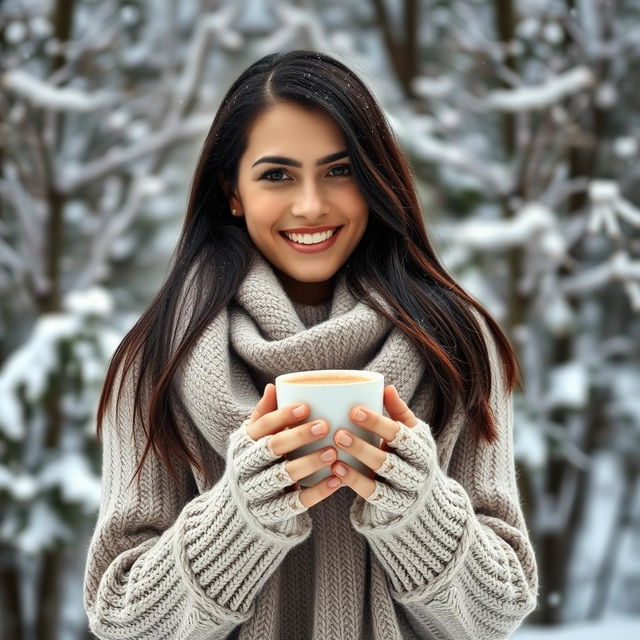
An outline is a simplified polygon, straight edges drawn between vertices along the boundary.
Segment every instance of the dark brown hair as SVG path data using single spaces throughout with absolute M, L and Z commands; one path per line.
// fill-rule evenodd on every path
M 427 363 L 425 375 L 434 382 L 433 415 L 421 416 L 438 434 L 452 416 L 459 398 L 471 425 L 488 444 L 494 442 L 498 433 L 490 406 L 491 376 L 487 347 L 471 308 L 481 313 L 495 338 L 509 391 L 516 384 L 518 363 L 509 341 L 487 310 L 462 289 L 441 265 L 425 228 L 409 162 L 371 92 L 347 66 L 327 54 L 306 49 L 269 54 L 248 67 L 229 88 L 213 120 L 194 172 L 184 224 L 165 282 L 151 304 L 121 342 L 110 361 L 97 410 L 97 438 L 120 364 L 124 364 L 120 392 L 128 370 L 137 358 L 134 410 L 146 434 L 146 447 L 133 477 L 139 474 L 151 447 L 175 478 L 172 460 L 202 468 L 179 434 L 173 377 L 179 364 L 206 327 L 229 302 L 250 268 L 256 250 L 246 228 L 244 218 L 230 215 L 228 196 L 236 187 L 239 160 L 247 145 L 246 133 L 255 119 L 270 106 L 284 101 L 324 111 L 337 123 L 344 135 L 354 177 L 370 208 L 368 225 L 362 239 L 343 266 L 352 294 L 390 319 L 423 352 Z M 190 274 L 195 274 L 191 286 L 201 303 L 187 311 L 185 331 L 173 350 L 181 288 Z M 395 310 L 391 318 L 366 292 L 376 290 Z M 148 399 L 143 413 L 141 409 L 142 390 Z

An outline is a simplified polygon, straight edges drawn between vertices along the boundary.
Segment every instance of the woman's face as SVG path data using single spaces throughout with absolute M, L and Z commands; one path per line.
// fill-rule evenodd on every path
M 280 103 L 269 108 L 258 117 L 249 131 L 247 148 L 240 160 L 237 188 L 229 203 L 236 213 L 244 215 L 249 235 L 263 256 L 270 262 L 289 297 L 298 302 L 309 304 L 319 304 L 331 299 L 335 275 L 354 250 L 366 230 L 369 208 L 352 175 L 343 134 L 335 122 L 323 112 L 307 109 L 292 103 Z M 301 228 L 312 228 L 306 233 L 313 233 L 315 227 L 341 227 L 330 247 L 320 251 L 305 254 L 293 248 L 281 232 Z

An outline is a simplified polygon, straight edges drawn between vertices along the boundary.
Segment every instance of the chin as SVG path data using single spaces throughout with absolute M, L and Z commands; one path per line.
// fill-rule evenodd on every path
M 286 272 L 289 277 L 296 280 L 296 281 L 301 282 L 308 284 L 319 284 L 331 279 L 335 275 L 336 271 L 325 271 L 327 272 L 318 275 L 306 273 L 299 274 Z

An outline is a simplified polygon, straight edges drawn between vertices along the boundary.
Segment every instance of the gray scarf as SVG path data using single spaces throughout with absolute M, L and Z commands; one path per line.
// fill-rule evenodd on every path
M 276 375 L 294 371 L 338 368 L 374 370 L 383 374 L 385 386 L 392 383 L 417 416 L 426 417 L 430 399 L 425 385 L 419 385 L 424 369 L 424 358 L 406 336 L 388 320 L 354 297 L 347 287 L 344 272 L 338 273 L 327 319 L 307 327 L 295 309 L 303 310 L 303 317 L 313 316 L 315 310 L 309 305 L 295 304 L 289 299 L 269 262 L 256 250 L 256 259 L 231 302 L 203 332 L 178 373 L 179 389 L 190 408 L 190 413 L 206 439 L 220 455 L 225 456 L 229 434 L 251 415 L 268 382 L 274 382 Z M 376 295 L 383 307 L 392 313 L 390 307 L 380 296 Z M 316 317 L 321 318 L 323 313 L 320 305 Z

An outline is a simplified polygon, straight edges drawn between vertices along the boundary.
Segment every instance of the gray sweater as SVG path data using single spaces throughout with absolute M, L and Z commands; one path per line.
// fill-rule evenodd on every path
M 421 497 L 402 517 L 386 517 L 345 485 L 318 504 L 270 527 L 251 515 L 228 460 L 192 434 L 210 474 L 209 488 L 200 491 L 191 473 L 182 470 L 177 484 L 152 454 L 145 463 L 141 485 L 126 487 L 145 444 L 141 438 L 132 436 L 131 391 L 127 384 L 117 415 L 111 406 L 104 423 L 102 495 L 98 519 L 88 552 L 84 588 L 84 603 L 92 632 L 101 639 L 247 639 L 389 640 L 414 638 L 458 640 L 496 640 L 508 637 L 537 605 L 538 573 L 517 491 L 512 440 L 512 397 L 506 393 L 501 376 L 494 375 L 491 399 L 501 439 L 491 447 L 478 442 L 459 414 L 454 420 L 461 424 L 430 449 L 432 474 Z M 331 305 L 293 305 L 307 329 L 325 320 Z M 499 371 L 495 345 L 484 324 L 493 374 Z M 249 456 L 237 456 L 238 464 L 250 464 Z

